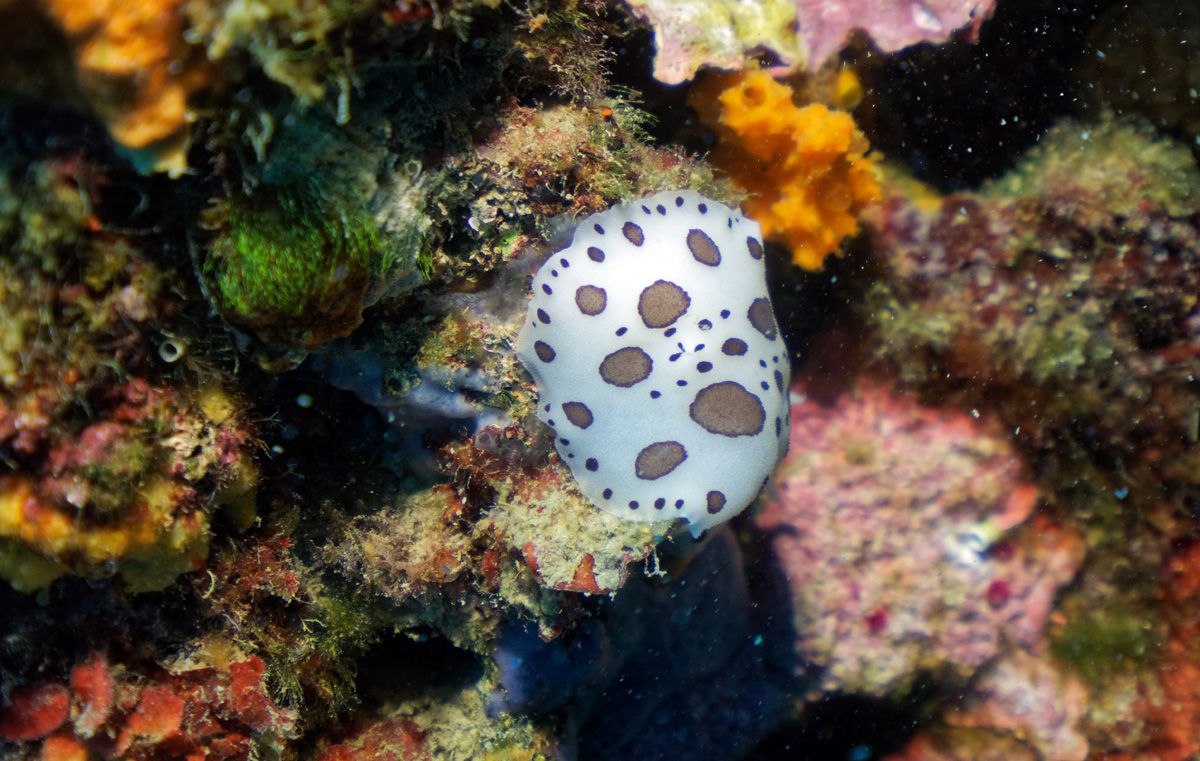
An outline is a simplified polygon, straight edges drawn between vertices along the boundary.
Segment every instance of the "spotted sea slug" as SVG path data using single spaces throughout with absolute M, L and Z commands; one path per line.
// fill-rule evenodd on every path
M 538 417 L 555 431 L 555 446 L 586 496 L 599 508 L 631 520 L 652 521 L 674 517 L 686 520 L 693 535 L 735 516 L 757 496 L 787 445 L 789 360 L 768 299 L 759 225 L 733 209 L 689 191 L 668 191 L 588 217 L 576 229 L 572 245 L 552 255 L 535 274 L 527 317 L 517 341 L 517 353 L 539 387 Z

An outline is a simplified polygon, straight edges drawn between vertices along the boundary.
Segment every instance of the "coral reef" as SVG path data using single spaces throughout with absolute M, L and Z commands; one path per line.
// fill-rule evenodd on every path
M 42 463 L 35 479 L 13 474 L 0 478 L 0 575 L 22 591 L 42 587 L 63 573 L 102 574 L 114 569 L 134 591 L 164 588 L 180 573 L 196 568 L 207 551 L 211 507 L 228 505 L 242 524 L 253 517 L 257 468 L 248 458 L 249 435 L 236 418 L 232 402 L 218 389 L 209 389 L 191 401 L 135 380 L 113 389 L 100 400 L 95 420 L 78 432 L 59 431 L 41 436 Z
M 1078 538 L 1041 520 L 1029 521 L 1038 491 L 1026 478 L 1017 454 L 1001 435 L 966 416 L 925 408 L 884 388 L 867 385 L 843 396 L 830 408 L 803 396 L 793 407 L 790 452 L 777 471 L 772 499 L 754 523 L 767 534 L 792 599 L 796 651 L 817 670 L 820 687 L 882 696 L 904 691 L 921 672 L 964 681 L 1009 642 L 1032 648 L 1040 642 L 1056 589 L 1071 580 L 1080 562 L 1083 548 Z
M 791 88 L 773 80 L 766 72 L 756 71 L 743 74 L 710 76 L 693 90 L 692 103 L 698 108 L 701 118 L 718 132 L 720 142 L 712 157 L 715 164 L 724 170 L 750 195 L 742 205 L 743 212 L 761 225 L 765 238 L 779 240 L 790 248 L 795 263 L 809 270 L 820 268 L 826 256 L 837 251 L 842 239 L 858 230 L 857 214 L 880 194 L 872 172 L 872 162 L 863 155 L 868 145 L 849 114 L 832 111 L 820 104 L 796 107 Z
M 200 562 L 206 552 L 212 515 L 219 506 L 229 507 L 236 523 L 244 526 L 254 515 L 257 469 L 250 452 L 255 437 L 239 401 L 216 372 L 203 376 L 178 365 L 193 341 L 185 314 L 167 289 L 178 271 L 132 246 L 128 240 L 104 230 L 104 179 L 97 167 L 76 160 L 49 160 L 3 171 L 7 191 L 41 192 L 42 206 L 18 203 L 5 208 L 0 227 L 8 254 L 0 263 L 0 311 L 5 317 L 0 357 L 0 438 L 10 470 L 0 477 L 0 575 L 22 590 L 38 589 L 67 571 L 90 576 L 120 575 L 133 590 L 160 589 Z M 163 373 L 178 368 L 181 378 L 169 381 Z
M 1072 590 L 1059 601 L 1047 642 L 1062 678 L 1082 677 L 1089 693 L 1078 731 L 1103 758 L 1186 758 L 1189 728 L 1188 691 L 1175 678 L 1189 670 L 1191 658 L 1172 648 L 1172 633 L 1192 614 L 1166 612 L 1161 601 L 1169 598 L 1172 542 L 1187 541 L 1194 529 L 1196 482 L 1194 472 L 1196 343 L 1194 286 L 1196 167 L 1188 152 L 1138 123 L 1104 118 L 1096 123 L 1067 122 L 1047 133 L 1038 148 L 977 194 L 960 193 L 937 201 L 900 200 L 898 189 L 874 212 L 874 247 L 883 276 L 869 287 L 863 314 L 876 330 L 869 348 L 911 388 L 957 407 L 984 411 L 1012 433 L 1013 442 L 1031 462 L 1049 511 L 1081 528 L 1088 557 Z M 996 720 L 994 715 L 968 731 L 963 726 L 912 746 L 932 748 L 927 757 L 984 758 L 977 729 Z M 1013 757 L 1084 757 L 1077 741 L 1063 745 L 1028 728 L 1008 730 L 1026 750 L 1012 750 Z M 1173 603 L 1170 611 L 1189 611 L 1190 603 Z
M 510 759 L 739 758 L 1182 761 L 1199 753 L 1200 533 L 1200 175 L 1194 161 L 1192 8 L 1174 4 L 992 2 L 572 0 L 167 0 L 152 3 L 0 0 L 0 757 L 19 759 Z M 698 537 L 673 520 L 675 494 Z M 638 345 L 646 362 L 609 359 Z M 644 385 L 675 367 L 668 390 Z M 627 477 L 604 474 L 615 457 Z
M 967 408 L 990 408 L 1015 435 L 1020 446 L 1041 458 L 1041 477 L 1051 484 L 1047 492 L 1063 511 L 1091 524 L 1096 541 L 1127 547 L 1142 530 L 1137 556 L 1153 569 L 1162 557 L 1162 535 L 1175 533 L 1191 519 L 1188 505 L 1196 490 L 1194 461 L 1197 355 L 1195 262 L 1197 231 L 1193 218 L 1170 216 L 1195 198 L 1196 166 L 1165 161 L 1161 155 L 1184 156 L 1135 128 L 1100 126 L 1098 132 L 1109 137 L 1081 146 L 1070 130 L 1052 132 L 1038 152 L 1047 180 L 1067 166 L 1089 164 L 1091 176 L 1106 175 L 1085 185 L 1055 184 L 1070 200 L 1042 201 L 1038 176 L 1025 169 L 992 185 L 993 196 L 955 195 L 930 208 L 893 199 L 878 209 L 876 247 L 887 275 L 870 291 L 863 312 L 878 331 L 878 353 L 896 366 L 905 382 Z M 1135 201 L 1114 188 L 1133 189 Z

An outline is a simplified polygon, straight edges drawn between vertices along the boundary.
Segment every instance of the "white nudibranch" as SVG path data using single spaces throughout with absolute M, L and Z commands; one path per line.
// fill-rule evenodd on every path
M 517 341 L 517 354 L 539 386 L 538 416 L 555 431 L 555 445 L 586 496 L 599 508 L 637 522 L 685 518 L 693 536 L 736 515 L 755 499 L 787 446 L 789 363 L 767 293 L 760 227 L 737 211 L 690 191 L 668 191 L 591 216 L 579 223 L 570 246 L 552 255 L 535 275 L 527 317 Z

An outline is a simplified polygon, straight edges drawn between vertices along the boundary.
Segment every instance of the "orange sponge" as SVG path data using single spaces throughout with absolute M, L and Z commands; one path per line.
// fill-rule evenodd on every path
M 764 236 L 782 241 L 791 248 L 795 263 L 809 270 L 819 269 L 827 255 L 836 252 L 842 239 L 858 231 L 856 213 L 880 196 L 880 189 L 872 174 L 872 162 L 863 156 L 867 142 L 849 114 L 833 111 L 820 103 L 798 108 L 793 102 L 791 88 L 775 81 L 764 71 L 711 76 L 694 89 L 691 101 L 705 123 L 717 130 L 721 140 L 711 159 L 750 194 L 741 209 L 761 225 Z

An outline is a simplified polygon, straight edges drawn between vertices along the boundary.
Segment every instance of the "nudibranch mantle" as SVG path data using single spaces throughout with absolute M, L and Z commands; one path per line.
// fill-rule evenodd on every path
M 756 498 L 788 444 L 789 359 L 768 297 L 760 227 L 734 209 L 690 191 L 667 191 L 593 215 L 579 223 L 570 246 L 550 256 L 534 276 L 527 317 L 516 344 L 518 356 L 539 386 L 538 417 L 555 431 L 555 447 L 589 500 L 601 509 L 638 522 L 684 518 L 694 536 L 736 515 Z

